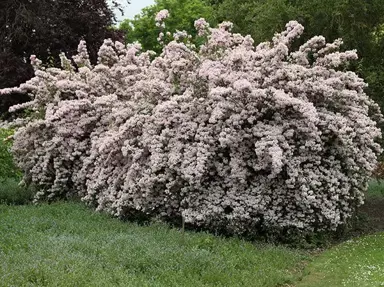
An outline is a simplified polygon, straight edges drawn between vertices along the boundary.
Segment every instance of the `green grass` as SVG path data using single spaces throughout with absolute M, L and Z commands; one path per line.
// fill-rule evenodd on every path
M 77 203 L 57 203 L 49 205 L 40 205 L 14 206 L 0 205 L 0 286 L 186 286 L 287 286 L 300 278 L 304 262 L 309 259 L 308 254 L 302 251 L 262 244 L 254 245 L 238 239 L 226 239 L 203 233 L 186 232 L 184 236 L 177 230 L 158 223 L 145 226 L 120 221 L 103 214 L 96 213 Z
M 294 286 L 301 287 L 336 287 L 340 286 L 357 287 L 373 287 L 384 286 L 384 233 L 380 233 L 347 241 L 342 244 L 328 250 L 323 253 L 309 264 L 305 272 L 309 274 L 304 277 L 302 281 Z
M 362 227 L 363 232 L 363 237 L 356 237 L 324 251 L 318 256 L 313 259 L 305 269 L 303 280 L 294 285 L 297 287 L 340 287 L 344 286 L 353 287 L 373 287 L 384 286 L 384 235 L 383 230 L 384 210 L 384 181 L 372 180 L 366 195 L 366 205 L 362 208 L 367 217 L 365 222 L 361 222 L 367 225 Z M 368 235 L 364 235 L 372 231 L 380 231 L 379 233 Z
M 254 244 L 233 238 L 227 239 L 204 233 L 187 232 L 183 235 L 179 230 L 171 228 L 165 224 L 153 223 L 147 226 L 140 226 L 134 223 L 124 222 L 104 214 L 97 213 L 81 204 L 73 202 L 35 205 L 15 205 L 29 202 L 33 193 L 17 186 L 17 180 L 7 180 L 0 188 L 0 209 L 0 286 L 174 286 L 293 286 L 297 287 L 384 286 L 384 232 L 353 239 L 332 247 L 316 255 L 303 251 L 259 243 Z M 384 203 L 384 183 L 372 181 L 367 194 L 367 203 Z M 382 215 L 376 211 L 373 214 L 380 219 Z M 371 204 L 367 210 L 371 211 L 376 205 Z
M 17 205 L 26 204 L 32 201 L 34 193 L 33 188 L 26 188 L 18 185 L 20 180 L 13 178 L 5 178 L 7 179 L 0 178 L 0 204 L 6 204 Z
M 366 194 L 367 199 L 384 198 L 384 180 L 380 180 L 378 181 L 375 179 L 374 179 L 370 182 L 368 190 Z

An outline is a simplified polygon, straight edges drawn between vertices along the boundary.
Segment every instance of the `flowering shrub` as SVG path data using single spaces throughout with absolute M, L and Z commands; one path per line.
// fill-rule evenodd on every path
M 231 23 L 225 22 L 212 29 L 202 18 L 195 22 L 199 36 L 207 36 L 207 42 L 197 50 L 191 45 L 175 40 L 165 46 L 162 53 L 154 58 L 150 51 L 142 52 L 136 43 L 127 46 L 107 39 L 100 49 L 97 66 L 91 66 L 84 41 L 79 44 L 79 53 L 74 59 L 75 66 L 65 56 L 61 56 L 63 69 L 50 68 L 44 69 L 36 58 L 32 56 L 36 77 L 17 88 L 1 90 L 2 94 L 29 91 L 32 101 L 11 109 L 29 108 L 37 113 L 16 132 L 13 150 L 17 163 L 25 173 L 25 182 L 32 182 L 41 188 L 35 200 L 78 195 L 86 202 L 119 217 L 154 216 L 167 220 L 183 215 L 188 223 L 214 230 L 219 229 L 232 233 L 252 233 L 262 228 L 296 228 L 309 231 L 331 229 L 345 223 L 363 201 L 363 193 L 375 165 L 380 146 L 376 141 L 381 135 L 375 123 L 382 119 L 378 106 L 364 94 L 365 83 L 356 74 L 343 70 L 348 62 L 357 58 L 355 51 L 339 52 L 341 40 L 328 44 L 322 36 L 314 37 L 295 51 L 290 47 L 303 31 L 303 26 L 293 21 L 288 23 L 284 32 L 275 35 L 272 41 L 255 46 L 251 37 L 231 33 Z M 163 11 L 156 19 L 163 21 L 168 15 Z

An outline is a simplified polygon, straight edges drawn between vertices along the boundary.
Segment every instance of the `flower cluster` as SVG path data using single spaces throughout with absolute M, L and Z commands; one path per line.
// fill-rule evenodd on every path
M 155 17 L 156 25 L 156 26 L 160 27 L 164 27 L 164 24 L 165 18 L 166 20 L 169 16 L 169 14 L 168 10 L 164 10 L 166 9 L 162 10 L 157 13 Z
M 261 228 L 297 228 L 301 230 L 333 229 L 346 222 L 363 200 L 363 193 L 376 164 L 380 146 L 377 141 L 381 136 L 377 123 L 383 118 L 378 107 L 364 92 L 366 84 L 355 73 L 336 69 L 356 57 L 355 51 L 339 52 L 339 40 L 328 45 L 323 37 L 315 37 L 296 50 L 292 50 L 291 43 L 303 33 L 303 26 L 293 21 L 288 23 L 284 32 L 275 35 L 272 41 L 254 46 L 252 37 L 231 33 L 231 23 L 223 23 L 217 28 L 209 28 L 201 18 L 195 23 L 199 31 L 205 31 L 208 41 L 197 50 L 175 39 L 165 46 L 162 53 L 153 59 L 151 52 L 142 52 L 138 44 L 125 45 L 106 40 L 99 52 L 98 65 L 90 65 L 84 42 L 79 44 L 79 53 L 74 59 L 75 66 L 63 56 L 63 69 L 37 67 L 36 76 L 21 87 L 0 92 L 30 92 L 32 99 L 28 106 L 41 115 L 17 130 L 13 150 L 17 163 L 25 173 L 25 180 L 41 187 L 36 199 L 76 196 L 93 206 L 119 217 L 146 216 L 171 220 L 183 216 L 188 223 L 213 230 L 218 229 L 237 234 L 257 232 Z M 163 11 L 157 18 L 162 21 L 168 14 Z
M 201 18 L 194 22 L 194 27 L 195 27 L 197 31 L 199 36 L 204 36 L 209 28 L 209 24 L 205 19 Z

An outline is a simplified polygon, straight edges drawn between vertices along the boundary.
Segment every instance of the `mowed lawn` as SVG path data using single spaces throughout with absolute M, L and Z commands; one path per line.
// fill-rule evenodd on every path
M 69 202 L 35 205 L 10 205 L 0 204 L 0 286 L 164 286 L 239 286 L 310 287 L 333 287 L 344 286 L 369 287 L 384 286 L 384 184 L 373 182 L 368 193 L 367 203 L 362 209 L 368 220 L 364 221 L 363 233 L 376 233 L 351 239 L 321 252 L 311 252 L 279 246 L 247 242 L 235 238 L 227 239 L 200 232 L 182 232 L 165 224 L 155 223 L 145 226 L 118 220 L 107 215 L 95 212 L 80 203 Z M 29 200 L 30 195 L 14 189 L 12 196 L 0 190 L 4 198 L 8 198 L 8 202 L 21 203 Z
M 356 287 L 375 287 L 384 286 L 384 232 L 350 240 L 328 250 L 313 260 L 307 267 L 305 271 L 309 274 L 305 278 L 295 286 L 300 287 L 333 287 L 337 286 Z
M 296 283 L 294 286 L 299 287 L 336 287 L 340 286 L 353 287 L 375 287 L 384 286 L 384 185 L 383 181 L 372 180 L 367 194 L 366 203 L 361 209 L 366 218 L 361 227 L 365 233 L 374 233 L 353 238 L 349 240 L 322 252 L 319 256 L 314 257 L 305 269 L 304 273 L 306 274 L 301 281 Z
M 185 232 L 184 237 L 179 230 L 170 228 L 162 224 L 152 224 L 148 226 L 139 226 L 135 224 L 120 221 L 103 214 L 96 213 L 79 203 L 57 203 L 53 204 L 13 206 L 0 205 L 0 286 L 195 286 L 290 286 L 300 278 L 304 264 L 309 258 L 307 252 L 262 244 L 255 245 L 236 239 L 226 239 L 203 233 Z

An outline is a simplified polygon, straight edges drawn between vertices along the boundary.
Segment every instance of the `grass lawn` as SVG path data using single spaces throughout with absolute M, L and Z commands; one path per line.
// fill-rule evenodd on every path
M 373 287 L 384 286 L 384 233 L 380 233 L 360 238 L 350 240 L 328 250 L 323 253 L 309 264 L 305 271 L 309 275 L 304 277 L 302 281 L 294 286 L 301 287 L 335 287 L 339 286 L 358 287 Z
M 153 224 L 149 226 L 142 226 L 117 220 L 103 214 L 95 213 L 81 204 L 73 203 L 55 203 L 57 204 L 34 206 L 30 205 L 16 206 L 0 205 L 0 286 L 195 286 L 289 286 L 300 278 L 304 263 L 308 258 L 308 253 L 269 245 L 255 245 L 236 239 L 225 239 L 202 233 L 186 232 L 184 239 L 179 231 L 160 224 Z
M 367 220 L 363 222 L 364 227 L 356 234 L 361 236 L 346 241 L 318 254 L 258 243 L 254 244 L 237 239 L 226 239 L 203 233 L 188 232 L 184 234 L 163 224 L 155 223 L 148 226 L 142 226 L 112 218 L 105 214 L 97 213 L 79 203 L 70 202 L 38 205 L 14 205 L 24 203 L 30 199 L 30 192 L 22 193 L 14 183 L 9 182 L 9 187 L 0 188 L 0 199 L 12 205 L 0 204 L 0 286 L 176 286 L 218 286 L 331 287 L 345 286 L 368 287 L 384 286 L 384 183 L 372 182 L 367 197 L 367 204 L 361 209 Z M 14 184 L 14 193 L 9 191 Z
M 370 184 L 366 197 L 366 203 L 361 210 L 366 219 L 362 228 L 363 233 L 360 237 L 356 237 L 322 252 L 319 256 L 314 257 L 313 259 L 304 270 L 305 275 L 302 280 L 294 285 L 297 287 L 337 287 L 341 286 L 356 287 L 373 287 L 384 286 L 384 181 L 379 182 L 374 179 Z M 375 233 L 368 235 L 364 235 L 364 233 Z

